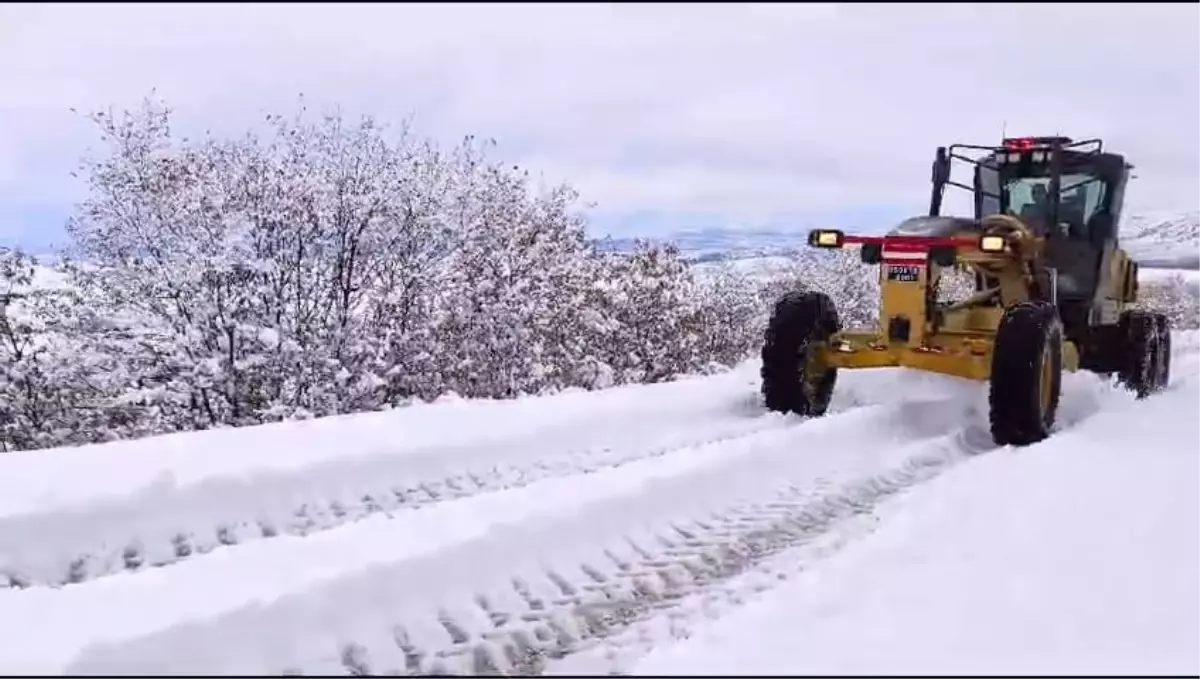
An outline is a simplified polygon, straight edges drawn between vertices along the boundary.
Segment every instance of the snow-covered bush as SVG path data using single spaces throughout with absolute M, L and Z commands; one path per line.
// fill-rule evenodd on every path
M 150 99 L 136 112 L 91 114 L 105 147 L 80 168 L 91 189 L 67 227 L 71 241 L 57 265 L 69 285 L 24 305 L 28 319 L 6 321 L 1 423 L 7 450 L 386 408 L 445 394 L 500 398 L 572 387 L 595 388 L 630 382 L 654 382 L 739 361 L 754 348 L 747 318 L 760 302 L 751 286 L 718 290 L 711 298 L 674 247 L 642 243 L 630 254 L 602 254 L 587 240 L 577 194 L 568 186 L 541 186 L 524 171 L 492 158 L 493 146 L 470 137 L 448 149 L 367 118 L 352 122 L 339 115 L 267 116 L 264 128 L 235 139 L 181 139 L 172 129 L 170 108 Z

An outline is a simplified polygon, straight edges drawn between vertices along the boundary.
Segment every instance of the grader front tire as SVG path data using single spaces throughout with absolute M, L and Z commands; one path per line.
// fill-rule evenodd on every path
M 817 292 L 793 292 L 783 296 L 776 304 L 766 330 L 762 349 L 761 386 L 766 408 L 771 411 L 797 414 L 803 416 L 823 416 L 828 407 L 837 378 L 837 368 L 828 368 L 811 375 L 809 356 L 815 344 L 826 341 L 841 328 L 835 305 L 827 295 Z
M 1001 320 L 996 335 L 991 368 L 989 391 L 990 421 L 992 437 L 997 445 L 1025 446 L 1038 442 L 1048 437 L 1054 424 L 1061 391 L 1062 373 L 1063 328 L 1056 308 L 1047 302 L 1027 302 L 1008 308 Z

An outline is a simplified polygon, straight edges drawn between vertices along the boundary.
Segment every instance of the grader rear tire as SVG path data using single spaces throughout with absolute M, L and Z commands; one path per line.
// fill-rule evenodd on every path
M 1125 329 L 1124 353 L 1119 378 L 1120 383 L 1135 394 L 1136 398 L 1142 399 L 1162 389 L 1169 379 L 1169 358 L 1170 350 L 1169 327 L 1164 316 L 1160 322 L 1159 315 L 1135 309 L 1124 312 L 1120 325 Z M 1166 333 L 1160 332 L 1160 328 L 1165 329 Z
M 989 390 L 990 421 L 992 437 L 997 445 L 1025 446 L 1038 442 L 1048 437 L 1054 424 L 1061 391 L 1063 328 L 1056 307 L 1046 302 L 1034 301 L 1016 305 L 1006 310 L 998 327 L 992 359 Z
M 824 415 L 828 407 L 837 378 L 837 368 L 825 368 L 818 374 L 809 374 L 809 354 L 815 343 L 826 341 L 841 328 L 835 305 L 827 295 L 817 292 L 791 292 L 778 299 L 767 327 L 761 353 L 761 388 L 767 410 L 815 417 Z
M 1164 314 L 1156 312 L 1155 317 L 1157 328 L 1159 345 L 1157 359 L 1157 390 L 1165 389 L 1168 385 L 1170 380 L 1171 344 L 1171 330 L 1169 318 Z

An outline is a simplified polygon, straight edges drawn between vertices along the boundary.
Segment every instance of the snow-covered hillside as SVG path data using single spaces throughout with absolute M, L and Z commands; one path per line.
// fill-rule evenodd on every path
M 659 240 L 675 243 L 690 259 L 697 261 L 713 261 L 731 259 L 751 258 L 792 253 L 804 247 L 805 231 L 784 231 L 760 228 L 732 229 L 710 227 L 673 231 Z M 616 251 L 630 251 L 637 240 L 632 238 L 614 238 L 604 244 Z
M 1200 210 L 1182 213 L 1153 213 L 1130 216 L 1122 227 L 1121 245 L 1145 267 L 1200 269 Z
M 1200 333 L 1176 333 L 1170 390 L 1140 403 L 1088 373 L 1067 376 L 1056 436 L 1028 449 L 994 449 L 987 434 L 982 385 L 897 370 L 844 372 L 830 415 L 813 421 L 764 413 L 759 404 L 755 363 L 725 374 L 661 384 L 503 401 L 448 400 L 386 412 L 0 456 L 0 588 L 0 673 L 106 674 L 485 672 L 557 673 L 938 672 L 1200 672 L 1198 485 Z

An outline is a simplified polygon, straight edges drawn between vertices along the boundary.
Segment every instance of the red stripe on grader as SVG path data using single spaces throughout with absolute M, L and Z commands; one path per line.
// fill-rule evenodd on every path
M 967 247 L 974 248 L 978 243 L 973 239 L 938 238 L 908 236 L 857 236 L 845 235 L 842 243 L 860 245 L 877 244 L 882 246 L 881 264 L 890 265 L 925 266 L 928 253 L 934 247 L 948 247 L 956 249 Z
M 975 247 L 977 242 L 973 239 L 937 238 L 908 236 L 859 236 L 845 235 L 843 244 L 881 244 L 885 249 L 897 252 L 927 252 L 934 247 Z

